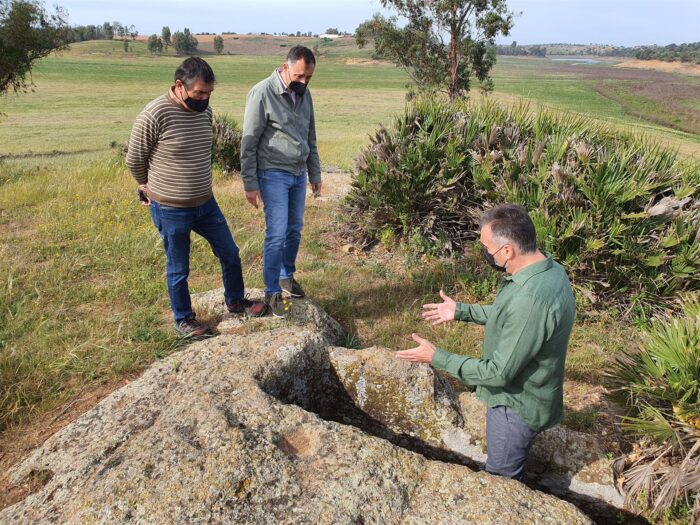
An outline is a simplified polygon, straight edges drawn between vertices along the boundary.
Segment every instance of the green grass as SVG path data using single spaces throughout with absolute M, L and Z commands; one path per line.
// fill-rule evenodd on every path
M 126 143 L 135 117 L 147 102 L 165 92 L 172 81 L 173 72 L 181 59 L 173 57 L 65 57 L 53 58 L 41 63 L 34 72 L 35 92 L 1 99 L 0 111 L 6 113 L 0 132 L 0 154 L 14 154 L 62 152 L 83 153 L 107 151 L 111 141 Z M 316 109 L 320 154 L 324 163 L 349 168 L 356 153 L 380 121 L 388 121 L 391 114 L 403 107 L 405 79 L 403 72 L 394 68 L 362 67 L 330 61 L 321 63 L 312 82 L 312 91 Z M 241 57 L 213 56 L 207 58 L 216 72 L 218 83 L 212 99 L 212 106 L 216 112 L 228 113 L 241 122 L 246 93 L 254 84 L 268 76 L 280 61 L 273 57 Z
M 499 57 L 498 62 L 492 73 L 496 87 L 494 95 L 505 101 L 525 100 L 535 105 L 584 115 L 613 125 L 620 129 L 629 129 L 637 133 L 641 132 L 669 145 L 680 149 L 682 153 L 700 158 L 700 135 L 683 131 L 672 127 L 674 115 L 654 101 L 635 95 L 632 91 L 633 83 L 587 78 L 583 73 L 572 73 L 558 69 L 558 64 L 547 59 L 529 58 Z M 583 65 L 582 68 L 595 68 L 601 76 L 605 74 L 605 68 L 613 67 L 610 62 L 594 65 Z M 616 96 L 612 97 L 605 93 L 610 83 L 614 84 Z M 690 85 L 696 84 L 696 78 L 683 76 L 682 81 Z

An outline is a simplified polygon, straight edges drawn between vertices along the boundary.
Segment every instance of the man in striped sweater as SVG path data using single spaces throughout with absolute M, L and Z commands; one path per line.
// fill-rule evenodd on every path
M 192 230 L 207 240 L 221 264 L 225 299 L 229 312 L 254 316 L 264 315 L 267 309 L 264 303 L 251 301 L 244 297 L 244 286 L 240 256 L 226 221 L 212 193 L 211 151 L 213 138 L 212 125 L 212 111 L 208 104 L 215 82 L 215 76 L 207 62 L 197 56 L 185 60 L 175 71 L 175 84 L 163 95 L 149 103 L 137 117 L 130 137 L 126 164 L 139 185 L 139 194 L 143 204 L 149 207 L 152 219 L 161 236 L 166 253 L 167 285 L 177 333 L 183 337 L 200 338 L 211 335 L 210 329 L 198 321 L 192 309 L 187 279 L 189 275 L 190 235 Z

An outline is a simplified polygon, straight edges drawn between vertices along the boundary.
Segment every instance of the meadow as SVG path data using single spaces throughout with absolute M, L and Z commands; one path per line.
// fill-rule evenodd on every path
M 39 64 L 33 73 L 34 92 L 0 98 L 0 397 L 0 467 L 6 465 L 69 418 L 156 359 L 164 358 L 182 345 L 173 335 L 167 300 L 162 247 L 148 214 L 135 200 L 135 184 L 118 157 L 117 145 L 126 143 L 134 117 L 147 102 L 166 91 L 180 57 L 147 55 L 144 42 L 134 42 L 129 55 L 111 42 L 85 42 Z M 410 333 L 417 330 L 452 351 L 478 355 L 481 333 L 478 327 L 454 326 L 429 329 L 420 321 L 420 304 L 433 300 L 441 287 L 464 302 L 490 299 L 496 279 L 475 257 L 464 262 L 419 258 L 379 247 L 374 253 L 346 253 L 336 232 L 339 189 L 348 183 L 346 175 L 331 173 L 325 178 L 327 198 L 309 201 L 298 276 L 311 297 L 341 322 L 348 332 L 346 346 L 385 346 L 398 349 L 411 346 Z M 615 127 L 646 133 L 692 157 L 700 158 L 700 136 L 689 131 L 685 110 L 676 110 L 681 123 L 669 128 L 669 110 L 629 89 L 620 100 L 605 94 L 605 68 L 614 71 L 614 63 L 575 67 L 542 59 L 501 58 L 494 72 L 495 98 L 509 102 L 525 99 L 532 105 L 580 113 Z M 392 65 L 372 62 L 368 51 L 328 45 L 311 85 L 315 104 L 321 160 L 328 171 L 350 170 L 357 154 L 380 123 L 386 123 L 404 106 L 407 76 Z M 601 387 L 603 366 L 621 349 L 636 345 L 635 327 L 613 310 L 601 310 L 581 318 L 576 327 L 567 364 L 569 425 L 594 430 L 602 418 L 596 401 L 580 403 Z M 287 43 L 268 42 L 269 55 L 207 55 L 219 79 L 211 103 L 216 111 L 241 119 L 246 92 L 281 62 Z M 241 250 L 247 287 L 261 287 L 262 215 L 245 203 L 239 178 L 215 173 L 215 192 Z M 220 286 L 220 270 L 207 245 L 199 237 L 193 244 L 191 288 L 194 293 Z M 697 89 L 697 79 L 668 74 L 686 93 Z

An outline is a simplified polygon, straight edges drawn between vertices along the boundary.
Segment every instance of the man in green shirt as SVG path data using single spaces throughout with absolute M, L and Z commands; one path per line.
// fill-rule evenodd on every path
M 466 384 L 475 385 L 477 396 L 487 405 L 487 472 L 521 480 L 531 444 L 538 433 L 560 422 L 563 416 L 563 387 L 566 351 L 575 316 L 575 301 L 569 281 L 563 268 L 546 255 L 537 250 L 535 228 L 525 208 L 510 204 L 504 204 L 488 211 L 482 216 L 480 238 L 484 257 L 494 269 L 506 272 L 493 305 L 463 304 L 457 303 L 441 291 L 442 303 L 424 305 L 423 319 L 436 325 L 455 319 L 485 325 L 483 352 L 480 360 L 450 353 L 413 333 L 413 339 L 420 345 L 412 349 L 397 352 L 397 358 L 420 363 L 430 363 L 433 367 L 447 372 Z

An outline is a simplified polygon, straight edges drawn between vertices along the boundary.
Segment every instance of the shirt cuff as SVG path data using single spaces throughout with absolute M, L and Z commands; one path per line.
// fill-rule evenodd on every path
M 464 321 L 471 321 L 472 319 L 470 311 L 470 305 L 463 303 L 457 303 L 456 307 L 455 316 L 455 320 Z
M 437 347 L 435 351 L 431 362 L 431 366 L 438 369 L 445 370 L 448 358 L 450 354 L 446 351 L 439 347 Z
M 244 191 L 249 192 L 255 191 L 259 191 L 259 185 L 256 177 L 256 179 L 254 180 L 245 180 L 243 181 L 244 187 Z

